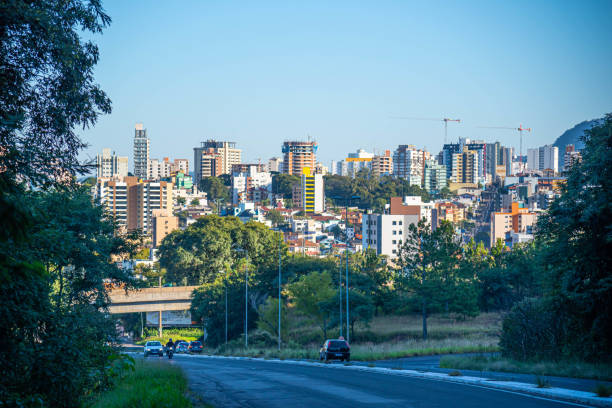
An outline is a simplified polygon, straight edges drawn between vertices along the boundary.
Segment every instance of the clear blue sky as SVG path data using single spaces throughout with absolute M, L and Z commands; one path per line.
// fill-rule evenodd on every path
M 282 140 L 312 137 L 319 142 L 319 159 L 328 165 L 331 159 L 341 159 L 358 148 L 381 151 L 402 144 L 415 144 L 437 154 L 444 138 L 443 123 L 391 119 L 395 116 L 462 118 L 461 125 L 449 124 L 449 139 L 468 137 L 518 146 L 517 131 L 480 129 L 476 126 L 524 126 L 534 128 L 523 149 L 553 142 L 561 133 L 577 123 L 612 111 L 612 1 L 355 1 L 247 1 L 110 1 L 103 2 L 114 23 L 100 36 L 95 36 L 101 55 L 95 77 L 113 101 L 113 114 L 102 117 L 96 127 L 81 133 L 90 146 L 84 155 L 92 157 L 105 146 L 129 157 L 132 172 L 132 144 L 134 123 L 143 122 L 149 133 L 152 157 L 193 158 L 193 148 L 207 138 L 235 141 L 243 151 L 243 162 L 280 156 Z

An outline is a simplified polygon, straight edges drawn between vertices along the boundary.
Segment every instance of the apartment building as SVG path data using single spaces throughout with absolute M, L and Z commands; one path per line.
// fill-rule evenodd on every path
M 313 141 L 309 141 L 305 142 L 301 141 L 285 141 L 282 147 L 283 159 L 282 170 L 284 174 L 302 175 L 304 168 L 315 169 L 316 163 L 316 153 L 319 145 Z
M 406 196 L 404 197 L 391 197 L 390 201 L 389 214 L 394 215 L 413 215 L 417 216 L 417 221 L 423 219 L 424 219 L 426 223 L 433 226 L 437 225 L 437 217 L 435 209 L 435 204 L 432 202 L 423 202 L 421 196 Z
M 194 182 L 197 186 L 203 177 L 218 176 L 222 174 L 231 174 L 232 170 L 232 165 L 241 163 L 241 158 L 242 150 L 236 148 L 236 143 L 223 141 L 208 140 L 201 143 L 201 147 L 194 147 Z
M 386 150 L 384 154 L 380 155 L 373 155 L 371 164 L 372 174 L 374 177 L 387 176 L 393 174 L 393 158 L 391 155 L 390 150 Z
M 102 154 L 98 154 L 96 162 L 97 162 L 96 173 L 97 178 L 114 178 L 121 179 L 128 176 L 128 157 L 118 156 L 113 152 L 111 153 L 111 148 L 103 148 Z
M 544 170 L 549 169 L 557 173 L 559 172 L 558 160 L 559 154 L 558 147 L 550 145 L 546 145 L 541 147 L 533 149 L 528 149 L 527 154 L 527 166 L 529 170 L 543 171 Z
M 268 160 L 268 171 L 271 172 L 276 172 L 281 173 L 282 171 L 282 167 L 283 159 L 279 157 L 273 157 Z
M 397 258 L 401 247 L 405 242 L 408 236 L 410 224 L 417 224 L 419 220 L 419 214 L 364 214 L 362 217 L 362 244 L 364 249 L 371 248 L 376 250 L 377 255 L 385 255 L 391 258 Z
M 314 173 L 311 172 L 310 168 L 304 167 L 300 185 L 293 188 L 293 196 L 292 196 L 294 207 L 301 208 L 306 214 L 320 213 L 325 210 L 325 203 L 324 180 L 322 174 Z
M 232 201 L 234 205 L 244 202 L 260 202 L 266 199 L 270 199 L 272 192 L 272 176 L 270 172 L 265 171 L 265 165 L 259 165 L 255 164 L 249 165 L 233 165 L 234 171 L 232 178 Z
M 438 192 L 444 188 L 448 186 L 446 175 L 446 167 L 433 159 L 430 159 L 425 162 L 423 183 L 422 187 L 429 192 Z
M 512 246 L 512 238 L 511 233 L 529 234 L 533 239 L 533 228 L 537 222 L 538 212 L 533 212 L 518 202 L 512 202 L 508 211 L 496 212 L 491 213 L 490 234 L 490 245 L 494 246 L 496 242 L 500 239 L 508 246 Z M 523 242 L 525 237 L 523 234 Z
M 452 154 L 452 163 L 451 182 L 465 184 L 467 183 L 472 184 L 476 184 L 480 181 L 479 174 L 479 167 L 478 152 L 471 150 L 465 145 L 462 152 Z
M 179 229 L 178 221 L 178 217 L 174 216 L 163 210 L 159 209 L 152 210 L 152 220 L 151 224 L 152 230 L 152 242 L 154 247 L 158 247 L 166 236 L 175 230 Z
M 147 131 L 142 123 L 135 124 L 134 149 L 134 177 L 145 180 L 149 178 L 148 169 L 150 150 L 150 144 L 149 139 L 147 136 Z
M 413 145 L 399 145 L 395 151 L 393 157 L 393 172 L 394 176 L 407 180 L 410 185 L 415 185 L 422 186 L 424 179 L 424 171 L 425 161 L 431 159 L 431 154 L 427 151 L 418 149 Z
M 565 172 L 569 171 L 572 166 L 576 163 L 581 161 L 581 153 L 574 148 L 576 147 L 572 144 L 566 146 L 564 156 L 563 171 Z
M 157 159 L 148 159 L 148 176 L 147 180 L 161 180 L 159 179 L 170 177 L 172 173 L 172 163 L 170 163 L 168 157 L 161 160 Z
M 158 209 L 172 216 L 173 184 L 164 181 L 158 182 L 141 181 L 136 177 L 129 176 L 120 181 L 116 180 L 99 179 L 96 185 L 94 197 L 107 209 L 117 222 L 119 226 L 128 230 L 140 230 L 146 234 L 150 234 L 152 226 L 152 211 Z

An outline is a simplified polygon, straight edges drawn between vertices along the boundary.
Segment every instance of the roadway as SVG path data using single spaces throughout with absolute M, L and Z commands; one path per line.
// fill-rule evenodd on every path
M 497 408 L 516 407 L 567 407 L 580 405 L 477 386 L 364 371 L 339 369 L 327 366 L 296 364 L 285 362 L 205 358 L 176 354 L 174 360 L 162 359 L 166 362 L 182 367 L 188 378 L 191 391 L 215 407 L 309 407 L 334 407 L 452 407 L 456 408 L 471 407 L 493 407 Z

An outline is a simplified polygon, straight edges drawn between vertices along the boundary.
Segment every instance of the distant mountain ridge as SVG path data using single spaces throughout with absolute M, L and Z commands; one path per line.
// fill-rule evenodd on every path
M 559 163 L 560 169 L 563 165 L 563 161 L 566 145 L 573 144 L 578 151 L 584 148 L 584 144 L 581 139 L 584 134 L 585 130 L 589 129 L 603 122 L 603 118 L 597 119 L 584 121 L 565 131 L 562 135 L 557 138 L 552 145 L 558 147 Z

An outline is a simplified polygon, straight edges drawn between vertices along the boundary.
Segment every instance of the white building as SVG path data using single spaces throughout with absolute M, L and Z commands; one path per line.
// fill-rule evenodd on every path
M 150 149 L 150 144 L 147 136 L 147 132 L 142 123 L 135 124 L 134 151 L 134 176 L 140 179 L 148 179 L 148 164 Z
M 271 172 L 276 172 L 281 173 L 282 171 L 282 167 L 283 159 L 280 157 L 274 157 L 268 160 L 268 171 Z
M 528 169 L 531 170 L 541 171 L 547 169 L 552 169 L 556 174 L 559 170 L 558 161 L 558 147 L 550 145 L 546 145 L 541 147 L 533 149 L 528 149 L 527 156 L 528 156 L 527 163 Z
M 168 158 L 164 158 L 163 160 L 155 159 L 148 159 L 148 180 L 161 180 L 159 179 L 170 177 L 173 169 L 173 163 L 168 162 Z
M 363 233 L 362 243 L 364 249 L 375 248 L 377 255 L 386 255 L 392 258 L 397 258 L 400 248 L 407 239 L 409 232 L 409 225 L 418 223 L 419 215 L 402 215 L 380 214 L 364 214 L 362 217 L 362 235 Z
M 322 213 L 325 209 L 324 179 L 322 174 L 312 173 L 310 167 L 304 167 L 300 185 L 293 188 L 293 204 L 301 209 L 306 213 Z
M 431 158 L 430 152 L 418 149 L 413 145 L 399 145 L 395 151 L 393 157 L 393 175 L 396 177 L 408 180 L 410 185 L 416 185 L 421 186 L 423 181 L 425 161 Z
M 124 157 L 118 156 L 108 148 L 104 148 L 101 154 L 97 154 L 97 178 L 115 178 L 122 179 L 128 175 L 128 157 Z
M 258 171 L 257 165 L 252 165 L 248 167 L 248 172 L 234 173 L 232 177 L 232 201 L 234 205 L 236 205 L 241 202 L 260 202 L 266 199 L 271 199 L 272 189 L 272 175 L 268 172 Z

